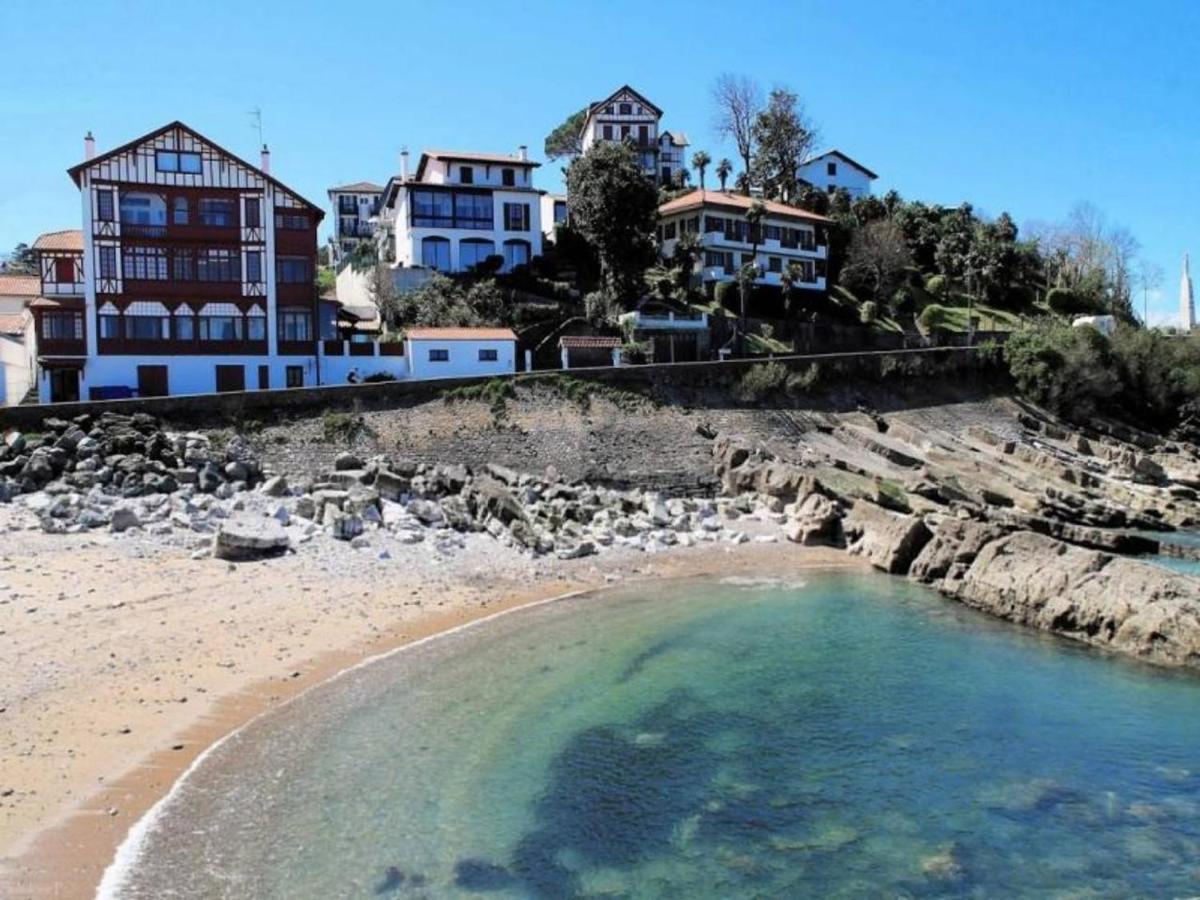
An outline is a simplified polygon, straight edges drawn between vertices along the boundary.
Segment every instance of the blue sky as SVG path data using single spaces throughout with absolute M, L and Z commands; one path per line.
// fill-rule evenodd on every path
M 803 95 L 824 139 L 882 174 L 876 189 L 945 204 L 968 199 L 990 214 L 1008 210 L 1019 224 L 1061 219 L 1077 201 L 1090 201 L 1137 236 L 1147 257 L 1164 267 L 1163 296 L 1151 304 L 1151 317 L 1175 310 L 1181 254 L 1200 256 L 1200 2 L 895 2 L 741 4 L 725 2 L 626 2 L 428 3 L 359 1 L 354 4 L 217 0 L 198 5 L 89 0 L 88 4 L 7 0 L 0 4 L 0 86 L 0 250 L 46 230 L 79 225 L 79 195 L 63 171 L 82 157 L 82 136 L 90 127 L 103 151 L 177 118 L 235 152 L 254 159 L 257 139 L 246 111 L 261 107 L 274 174 L 322 206 L 330 184 L 361 179 L 382 181 L 396 170 L 400 146 L 509 151 L 526 142 L 537 159 L 545 135 L 569 113 L 628 81 L 666 111 L 664 122 L 716 157 L 736 155 L 713 135 L 709 87 L 719 73 L 729 71 L 788 86 Z M 557 163 L 540 169 L 538 185 L 552 190 L 562 182 Z

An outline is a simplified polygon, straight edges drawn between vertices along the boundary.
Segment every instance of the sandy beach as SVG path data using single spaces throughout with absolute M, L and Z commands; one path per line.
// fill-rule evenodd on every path
M 533 560 L 476 533 L 451 557 L 419 544 L 393 557 L 317 541 L 284 558 L 236 565 L 192 555 L 141 536 L 44 534 L 31 530 L 8 530 L 0 543 L 0 642 L 6 663 L 0 670 L 0 713 L 4 722 L 0 759 L 0 893 L 9 898 L 90 898 L 104 869 L 128 831 L 205 748 L 234 729 L 337 673 L 372 656 L 493 613 L 573 591 L 595 589 L 617 581 L 720 573 L 788 574 L 801 569 L 861 565 L 837 550 L 800 548 L 787 542 L 677 548 L 651 556 L 625 548 L 578 560 Z M 764 521 L 747 531 L 778 533 L 777 525 Z

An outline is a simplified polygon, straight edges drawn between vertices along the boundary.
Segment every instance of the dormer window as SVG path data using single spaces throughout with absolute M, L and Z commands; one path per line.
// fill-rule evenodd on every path
M 469 166 L 459 166 L 459 182 L 463 184 L 473 184 L 473 168 Z
M 628 103 L 621 103 L 619 106 L 619 111 L 621 115 L 628 115 L 632 114 L 632 104 Z
M 505 186 L 515 186 L 515 171 L 511 168 L 503 168 L 501 173 L 502 177 L 502 184 Z

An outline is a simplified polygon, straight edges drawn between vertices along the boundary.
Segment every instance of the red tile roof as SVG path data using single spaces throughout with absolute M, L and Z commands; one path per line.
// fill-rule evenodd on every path
M 34 250 L 64 251 L 71 251 L 82 252 L 84 247 L 82 230 L 62 230 L 64 231 L 51 232 L 40 235 L 36 240 L 33 246 Z
M 36 296 L 40 290 L 40 279 L 34 275 L 0 274 L 0 296 Z
M 591 336 L 562 336 L 559 341 L 561 347 L 568 349 L 613 349 L 621 346 L 622 340 L 617 337 Z
M 674 199 L 660 206 L 658 211 L 661 216 L 696 209 L 706 206 L 717 206 L 735 209 L 742 211 L 749 210 L 755 202 L 761 202 L 769 214 L 817 222 L 830 222 L 830 219 L 800 208 L 768 200 L 759 201 L 754 197 L 728 192 L 701 190 L 697 189 Z
M 0 335 L 13 336 L 18 336 L 23 335 L 28 321 L 28 314 L 24 312 L 13 314 L 0 314 Z
M 436 327 L 417 327 L 407 329 L 405 333 L 407 338 L 415 340 L 443 340 L 448 341 L 467 340 L 499 340 L 516 341 L 517 337 L 511 329 L 504 328 Z

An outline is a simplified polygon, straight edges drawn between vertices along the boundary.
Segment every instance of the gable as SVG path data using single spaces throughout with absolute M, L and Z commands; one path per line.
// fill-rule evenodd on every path
M 624 85 L 608 97 L 594 104 L 591 109 L 591 113 L 600 113 L 606 105 L 627 102 L 642 105 L 645 113 L 658 117 L 662 116 L 662 110 L 652 103 L 646 98 L 628 85 Z

